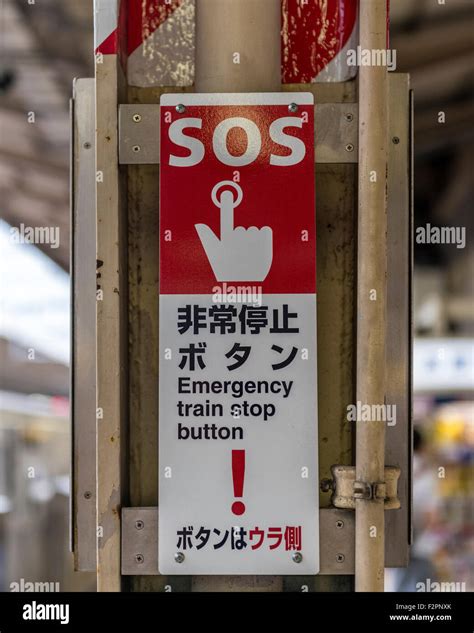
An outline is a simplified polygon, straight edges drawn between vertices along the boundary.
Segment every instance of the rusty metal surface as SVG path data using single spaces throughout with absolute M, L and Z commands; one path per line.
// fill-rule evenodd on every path
M 408 74 L 388 73 L 389 97 L 389 131 L 387 203 L 387 318 L 386 363 L 386 403 L 396 405 L 396 424 L 386 428 L 386 440 L 385 463 L 401 467 L 398 491 L 401 506 L 399 510 L 386 514 L 386 557 L 391 560 L 392 566 L 404 566 L 408 565 L 411 528 L 410 524 L 411 482 L 410 478 L 412 433 L 411 420 L 411 346 L 412 342 L 411 323 L 411 229 L 410 156 L 411 150 L 410 127 L 410 83 Z
M 129 378 L 129 412 L 130 416 L 129 447 L 129 470 L 128 474 L 130 491 L 129 504 L 135 506 L 157 506 L 158 502 L 158 302 L 157 298 L 159 257 L 158 222 L 159 178 L 159 165 L 130 165 L 127 169 L 128 195 L 128 278 Z M 172 580 L 165 576 L 151 575 L 138 575 L 131 579 L 131 589 L 138 592 L 163 591 Z M 143 103 L 157 103 L 165 89 L 128 87 L 128 100 L 139 106 Z M 191 591 L 191 579 L 185 576 L 172 579 L 173 591 Z
M 347 405 L 354 400 L 354 347 L 355 325 L 354 321 L 355 237 L 354 231 L 355 213 L 355 190 L 356 170 L 354 165 L 316 165 L 317 206 L 316 214 L 317 226 L 317 293 L 318 388 L 319 451 L 320 481 L 331 476 L 331 465 L 336 464 L 350 465 L 352 461 L 353 424 L 347 420 Z M 330 495 L 327 491 L 320 494 L 320 507 L 330 506 Z

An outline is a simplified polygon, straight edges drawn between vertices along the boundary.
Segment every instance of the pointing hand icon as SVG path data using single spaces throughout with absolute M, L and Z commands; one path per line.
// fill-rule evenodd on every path
M 220 209 L 220 240 L 206 224 L 196 224 L 195 227 L 207 256 L 217 281 L 263 281 L 267 276 L 271 266 L 273 257 L 272 244 L 272 229 L 266 226 L 259 229 L 253 226 L 246 229 L 242 227 L 234 227 L 234 209 L 241 203 L 243 196 L 242 188 L 232 181 L 221 181 L 214 186 L 211 195 L 212 202 Z M 235 199 L 232 192 L 227 188 L 217 197 L 218 191 L 224 187 L 232 187 L 236 193 Z

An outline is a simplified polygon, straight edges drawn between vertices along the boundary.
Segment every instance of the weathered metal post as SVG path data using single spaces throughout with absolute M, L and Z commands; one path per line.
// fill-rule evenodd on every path
M 386 284 L 387 258 L 387 141 L 388 131 L 387 92 L 387 71 L 385 66 L 368 65 L 359 68 L 359 169 L 358 236 L 357 327 L 357 355 L 356 400 L 370 404 L 383 404 L 385 397 Z M 384 591 L 384 499 L 372 494 L 370 498 L 356 498 L 356 541 L 355 545 L 356 591 Z M 385 450 L 385 425 L 379 421 L 358 421 L 356 437 L 356 479 L 365 490 L 376 490 L 375 484 L 384 482 Z M 360 0 L 360 45 L 362 50 L 386 50 L 386 0 Z
M 253 0 L 199 0 L 196 9 L 196 29 L 195 86 L 196 92 L 254 92 L 281 91 L 281 4 L 279 0 L 266 0 L 260 3 Z
M 121 591 L 120 530 L 120 508 L 123 502 L 126 487 L 124 462 L 126 455 L 126 432 L 128 415 L 127 394 L 127 294 L 126 263 L 127 225 L 123 178 L 118 163 L 117 103 L 121 100 L 124 89 L 124 78 L 117 55 L 108 54 L 98 58 L 96 65 L 96 148 L 97 289 L 96 328 L 97 350 L 97 385 L 96 389 L 97 409 L 97 573 L 99 591 Z

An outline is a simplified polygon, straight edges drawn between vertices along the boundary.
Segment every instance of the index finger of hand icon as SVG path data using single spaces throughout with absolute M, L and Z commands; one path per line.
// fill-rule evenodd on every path
M 233 232 L 234 224 L 234 205 L 232 191 L 227 190 L 222 193 L 220 201 L 220 210 L 221 236 L 221 240 L 227 235 L 231 234 Z
M 217 183 L 213 188 L 211 194 L 211 198 L 214 204 L 219 207 L 221 203 L 221 195 L 218 195 L 221 190 L 225 187 L 228 189 L 233 189 L 236 193 L 235 199 L 233 201 L 233 206 L 236 207 L 241 203 L 243 197 L 243 193 L 241 187 L 236 183 L 232 181 L 227 180 Z

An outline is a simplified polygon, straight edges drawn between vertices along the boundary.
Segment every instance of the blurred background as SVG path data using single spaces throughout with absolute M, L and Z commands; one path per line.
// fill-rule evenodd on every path
M 2 0 L 0 22 L 0 579 L 0 591 L 10 591 L 12 581 L 59 581 L 61 591 L 95 590 L 92 574 L 74 573 L 69 546 L 68 508 L 70 440 L 68 391 L 69 387 L 69 102 L 73 77 L 93 77 L 93 0 L 43 0 L 30 4 L 25 0 Z M 415 243 L 414 310 L 414 544 L 409 569 L 387 571 L 387 590 L 415 590 L 417 581 L 464 582 L 466 591 L 474 591 L 474 250 L 472 246 L 473 213 L 474 95 L 474 1 L 448 0 L 441 6 L 437 0 L 396 0 L 391 3 L 391 48 L 397 49 L 397 72 L 409 72 L 415 93 L 415 228 L 426 225 L 465 228 L 465 246 Z M 59 227 L 59 247 L 15 243 L 10 228 L 19 227 Z
M 69 106 L 73 77 L 93 77 L 93 0 L 44 0 L 31 4 L 24 0 L 2 0 L 0 22 L 0 332 L 0 591 L 10 591 L 10 582 L 32 581 L 59 582 L 60 591 L 95 590 L 95 579 L 92 574 L 75 573 L 69 547 L 69 464 L 70 458 L 69 393 L 69 247 L 70 241 L 69 194 Z M 23 225 L 27 227 L 59 227 L 59 246 L 53 249 L 49 244 L 18 244 L 12 238 L 9 228 Z

